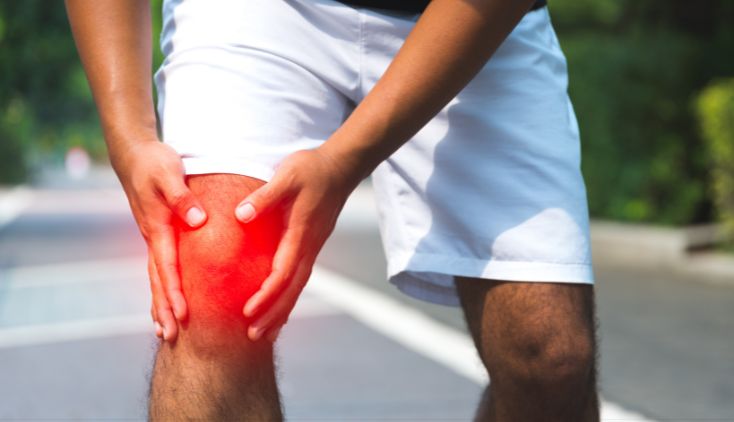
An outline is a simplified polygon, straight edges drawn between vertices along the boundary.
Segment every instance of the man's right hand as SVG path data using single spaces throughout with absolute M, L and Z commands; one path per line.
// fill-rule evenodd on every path
M 171 147 L 156 140 L 138 142 L 119 154 L 112 154 L 113 164 L 125 191 L 137 224 L 148 246 L 148 269 L 152 294 L 151 314 L 156 326 L 156 335 L 169 342 L 176 338 L 178 330 L 178 322 L 185 319 L 187 312 L 185 299 L 182 292 L 178 269 L 177 248 L 174 227 L 178 220 L 193 228 L 201 227 L 207 219 L 203 208 L 186 185 L 183 165 L 179 156 Z

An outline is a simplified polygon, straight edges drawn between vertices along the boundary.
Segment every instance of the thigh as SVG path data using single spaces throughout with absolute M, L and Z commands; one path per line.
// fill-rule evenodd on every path
M 519 282 L 457 277 L 456 286 L 470 332 L 490 373 L 501 369 L 513 361 L 526 365 L 534 359 L 550 353 L 559 356 L 595 346 L 595 306 L 593 285 L 576 283 Z

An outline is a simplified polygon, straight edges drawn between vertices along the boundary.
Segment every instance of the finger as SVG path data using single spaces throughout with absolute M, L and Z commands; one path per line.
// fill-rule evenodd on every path
M 181 321 L 185 319 L 186 313 L 186 302 L 181 289 L 181 283 L 178 272 L 177 252 L 174 231 L 169 227 L 158 228 L 151 238 L 151 248 L 153 252 L 154 262 L 159 279 L 162 283 L 164 294 L 170 304 L 177 319 Z
M 248 195 L 235 209 L 235 215 L 238 220 L 243 223 L 247 223 L 253 220 L 257 215 L 261 215 L 274 207 L 285 199 L 290 192 L 290 185 L 281 178 L 276 176 L 269 182 L 263 185 Z
M 151 313 L 153 317 L 154 323 L 154 330 L 156 337 L 161 338 L 163 338 L 163 329 L 161 324 L 159 323 L 157 313 L 155 309 L 155 307 L 152 303 L 151 308 Z
M 157 314 L 156 308 L 154 304 L 152 304 L 151 307 L 151 314 L 153 315 L 154 323 L 154 330 L 156 337 L 161 338 L 163 338 L 163 328 L 159 321 Z
M 158 189 L 163 196 L 170 209 L 183 221 L 193 228 L 200 227 L 207 219 L 204 209 L 191 191 L 179 175 L 175 175 L 167 178 L 163 183 L 159 183 Z
M 278 292 L 282 290 L 289 281 L 296 270 L 301 253 L 303 234 L 301 230 L 287 229 L 284 234 L 279 244 L 273 259 L 271 273 L 261 285 L 257 292 L 250 297 L 243 308 L 243 312 L 246 317 L 251 317 L 257 313 L 262 304 L 269 301 L 276 296 Z
M 162 338 L 162 327 L 159 321 L 156 309 L 152 300 L 150 311 L 152 319 L 154 323 L 154 330 L 156 337 Z
M 154 299 L 154 288 L 153 284 L 154 277 L 157 283 L 157 273 L 154 265 L 154 261 L 152 255 L 149 250 L 148 259 L 148 265 L 147 265 L 150 284 L 151 292 L 151 310 L 150 308 L 151 315 L 154 325 L 155 333 L 156 337 L 162 338 L 163 329 L 159 321 L 155 304 Z
M 152 319 L 154 323 L 154 330 L 156 337 L 162 338 L 162 334 L 163 330 L 158 317 L 154 299 L 151 300 L 151 306 L 150 311 Z M 153 288 L 152 283 L 151 285 L 151 293 Z M 152 294 L 151 297 L 152 298 Z
M 271 328 L 266 335 L 266 339 L 271 343 L 274 343 L 277 339 L 280 333 L 283 326 L 288 321 L 280 323 L 279 323 L 276 328 Z
M 311 273 L 312 263 L 304 261 L 300 263 L 291 281 L 286 287 L 276 302 L 253 322 L 248 329 L 248 336 L 252 341 L 256 341 L 263 336 L 265 332 L 271 329 L 276 330 L 286 321 L 296 302 Z
M 175 339 L 177 335 L 178 326 L 172 310 L 166 298 L 163 287 L 158 276 L 158 271 L 154 260 L 151 260 L 152 271 L 153 275 L 151 278 L 151 287 L 153 295 L 153 304 L 159 323 L 161 326 L 161 333 L 160 337 L 167 341 L 171 341 Z

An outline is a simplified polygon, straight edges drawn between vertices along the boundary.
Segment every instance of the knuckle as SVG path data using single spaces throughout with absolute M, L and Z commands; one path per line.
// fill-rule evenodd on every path
M 162 278 L 165 280 L 167 285 L 171 286 L 177 279 L 177 271 L 178 269 L 175 263 L 165 263 L 161 265 L 159 270 L 162 274 Z
M 152 235 L 152 231 L 151 228 L 148 223 L 144 222 L 140 222 L 138 226 L 139 226 L 139 230 L 141 234 L 147 243 L 150 243 Z
M 165 297 L 162 297 L 159 290 L 154 290 L 152 293 L 152 307 L 157 311 L 158 311 L 167 304 Z
M 170 173 L 169 167 L 170 165 L 169 160 L 165 157 L 159 157 L 156 163 L 148 168 L 149 177 L 156 185 L 161 186 L 166 184 L 167 177 Z
M 170 310 L 170 308 L 167 303 L 160 303 L 157 305 L 157 309 L 156 311 L 158 316 L 164 318 Z
M 180 290 L 175 286 L 168 285 L 166 288 L 166 292 L 168 297 L 171 298 L 180 294 Z
M 273 274 L 275 277 L 277 282 L 280 283 L 287 282 L 292 278 L 294 271 L 290 265 L 286 265 L 284 266 L 278 266 L 273 268 Z
M 295 166 L 291 165 L 292 157 L 288 157 L 283 163 L 277 170 L 277 178 L 273 180 L 271 184 L 272 186 L 277 185 L 282 189 L 291 187 L 293 183 L 296 179 L 298 174 L 296 170 Z
M 175 208 L 180 208 L 185 206 L 189 201 L 189 195 L 188 191 L 182 190 L 177 190 L 170 193 L 167 200 L 170 205 Z

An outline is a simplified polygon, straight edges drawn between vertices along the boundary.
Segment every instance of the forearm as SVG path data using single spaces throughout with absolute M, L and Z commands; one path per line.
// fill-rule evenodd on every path
M 321 148 L 330 155 L 344 161 L 365 176 L 409 139 L 459 93 L 479 71 L 531 6 L 533 0 L 433 0 L 423 13 L 383 76 L 344 123 Z
M 153 105 L 151 78 L 152 58 L 150 0 L 65 0 L 70 23 L 79 54 L 89 82 L 100 117 L 111 160 L 114 166 L 121 155 L 136 143 L 157 139 L 156 120 Z

